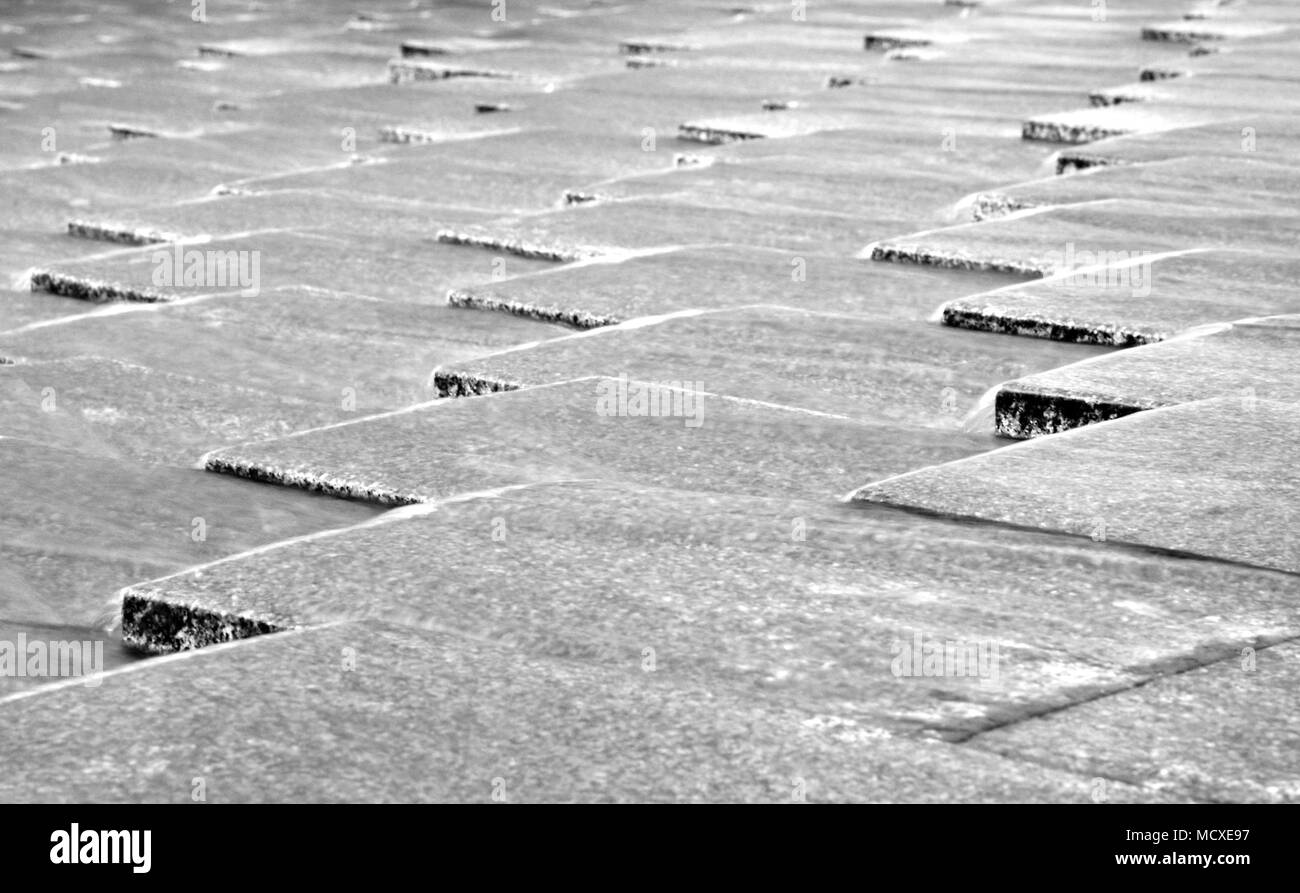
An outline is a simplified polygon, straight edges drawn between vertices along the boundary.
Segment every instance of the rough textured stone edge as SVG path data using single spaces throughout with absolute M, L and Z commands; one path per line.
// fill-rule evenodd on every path
M 951 327 L 1074 343 L 1120 347 L 1131 347 L 1158 342 L 1168 337 L 1168 333 L 1101 322 L 1056 320 L 1024 313 L 1013 314 L 988 306 L 960 300 L 947 303 L 941 307 L 942 322 Z
M 158 138 L 162 135 L 156 131 L 132 125 L 111 123 L 107 125 L 110 134 L 113 138 L 121 140 L 144 138 Z
M 917 245 L 901 245 L 885 243 L 878 243 L 872 246 L 871 259 L 876 261 L 914 264 L 975 271 L 1011 273 L 1042 279 L 1052 271 L 1046 267 L 1030 262 L 999 258 L 982 258 L 955 251 L 936 251 Z
M 389 81 L 392 85 L 422 81 L 434 81 L 460 77 L 470 78 L 517 79 L 519 74 L 512 72 L 488 69 L 455 68 L 442 65 L 435 65 L 398 59 L 388 61 Z
M 1144 26 L 1141 30 L 1141 39 L 1148 41 L 1193 44 L 1209 40 L 1227 40 L 1227 35 L 1223 33 L 1190 24 L 1175 26 Z
M 720 145 L 743 141 L 767 138 L 764 134 L 726 129 L 688 123 L 679 125 L 678 134 L 678 139 L 688 141 L 714 145 Z
M 1056 175 L 1063 175 L 1096 167 L 1120 165 L 1126 163 L 1120 160 L 1101 156 L 1078 153 L 1061 153 L 1056 159 Z
M 324 473 L 286 469 L 229 454 L 239 448 L 230 448 L 222 454 L 210 454 L 205 463 L 205 470 L 215 473 L 227 474 L 258 482 L 294 488 L 339 498 L 385 506 L 401 506 L 421 503 L 425 501 L 415 495 L 343 478 L 336 478 Z
M 448 398 L 470 397 L 521 389 L 526 386 L 518 382 L 463 372 L 438 370 L 434 374 L 434 384 L 439 397 Z
M 880 50 L 884 51 L 905 48 L 929 47 L 934 42 L 929 39 L 905 37 L 877 34 L 869 34 L 864 37 L 864 49 L 869 51 Z
M 162 655 L 283 631 L 291 627 L 243 616 L 227 614 L 195 606 L 174 603 L 167 600 L 163 593 L 145 586 L 136 586 L 123 591 L 122 614 L 122 632 L 124 645 L 149 654 Z
M 652 41 L 626 40 L 619 43 L 619 52 L 628 55 L 637 55 L 651 53 L 687 52 L 697 48 L 687 44 Z
M 1004 216 L 1015 212 L 1040 207 L 1037 203 L 1000 193 L 987 192 L 976 195 L 971 206 L 972 218 L 978 222 Z
M 1012 382 L 999 388 L 995 398 L 995 430 L 998 435 L 1014 439 L 1024 439 L 1053 434 L 1170 404 L 1151 401 L 1136 401 L 1110 395 L 1074 393 L 1063 390 L 1034 387 Z
M 1073 144 L 1082 144 L 1119 136 L 1129 135 L 1132 131 L 1124 129 L 1094 125 L 1074 125 L 1063 122 L 1041 119 L 1029 119 L 1022 124 L 1022 138 L 1026 140 Z
M 452 55 L 451 51 L 443 47 L 421 41 L 405 41 L 400 44 L 399 51 L 402 58 Z
M 30 278 L 32 291 L 38 291 L 97 303 L 115 301 L 154 303 L 173 301 L 173 296 L 147 288 L 138 288 L 87 278 L 67 275 L 47 270 L 32 271 Z
M 566 263 L 592 259 L 600 256 L 600 252 L 593 249 L 553 245 L 545 245 L 520 239 L 503 238 L 491 235 L 444 229 L 437 232 L 435 238 L 440 243 L 502 252 L 525 258 L 560 263 Z
M 1105 107 L 1123 104 L 1147 102 L 1149 98 L 1139 94 L 1118 92 L 1118 90 L 1098 90 L 1090 93 L 1088 98 L 1091 106 L 1096 107 Z
M 71 236 L 93 240 L 135 245 L 148 245 L 181 241 L 182 237 L 175 234 L 140 229 L 109 223 L 100 223 L 78 219 L 68 221 L 67 232 Z
M 1147 66 L 1139 69 L 1139 80 L 1145 82 L 1164 80 L 1188 76 L 1188 72 L 1181 70 Z
M 488 292 L 477 292 L 453 288 L 447 294 L 447 303 L 453 307 L 506 313 L 512 315 L 552 323 L 560 324 L 579 329 L 589 329 L 620 324 L 623 320 L 613 316 L 598 314 L 575 308 L 563 308 L 553 305 L 538 305 L 514 300 L 507 297 Z

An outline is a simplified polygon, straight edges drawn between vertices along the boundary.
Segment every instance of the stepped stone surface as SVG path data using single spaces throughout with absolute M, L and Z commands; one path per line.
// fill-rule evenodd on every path
M 206 779 L 212 801 L 681 801 L 1094 801 L 1098 800 L 1294 801 L 1300 764 L 1288 746 L 1299 561 L 1293 547 L 1295 367 L 1300 10 L 1284 1 L 1131 0 L 1087 11 L 1029 0 L 823 0 L 807 6 L 512 0 L 507 4 L 166 4 L 8 4 L 0 22 L 0 476 L 0 800 L 183 801 Z M 31 642 L 97 654 L 92 668 L 12 661 Z
M 4 401 L 4 415 L 0 419 L 0 435 L 46 444 L 59 448 L 157 464 L 192 466 L 203 453 L 224 445 L 279 436 L 336 420 L 333 408 L 287 398 L 236 383 L 226 384 L 112 360 L 82 357 L 71 359 L 0 366 L 0 393 Z
M 1036 437 L 1157 407 L 1228 396 L 1248 404 L 1259 399 L 1294 404 L 1300 391 L 1300 379 L 1292 359 L 1300 330 L 1300 318 L 1291 315 L 1253 319 L 1210 327 L 1209 333 L 1191 333 L 1187 336 L 1056 369 L 1000 386 L 996 401 L 997 431 L 1008 437 Z
M 1042 765 L 1111 778 L 1155 790 L 1178 791 L 1210 802 L 1300 802 L 1293 743 L 1298 732 L 1293 693 L 1300 678 L 1300 650 L 1294 642 L 1256 651 L 1251 648 L 1215 664 L 1171 677 L 1102 702 L 1007 729 L 994 731 L 975 740 L 977 748 L 1033 761 Z M 1150 722 L 1151 715 L 1163 717 L 1159 723 Z
M 876 425 L 707 394 L 694 381 L 658 382 L 599 377 L 483 398 L 439 402 L 421 408 L 279 439 L 221 450 L 207 457 L 208 469 L 385 504 L 424 502 L 459 493 L 545 480 L 604 479 L 693 491 L 737 492 L 764 495 L 844 492 L 860 477 L 880 478 L 920 462 L 938 464 L 992 447 L 990 435 L 959 433 L 939 442 L 927 431 L 899 425 Z M 521 425 L 530 433 L 526 441 L 516 436 Z
M 1232 163 L 1209 164 L 1204 158 L 1181 158 L 1138 165 L 1099 166 L 1073 176 L 1055 176 L 997 190 L 1027 206 L 1078 203 L 1103 199 L 1129 199 L 1143 201 L 1177 202 L 1186 200 L 1186 182 L 1194 178 L 1199 185 L 1195 197 L 1197 204 L 1243 204 L 1284 212 L 1294 207 L 1298 189 L 1293 167 L 1251 158 L 1244 154 Z
M 783 499 L 741 499 L 632 486 L 556 483 L 402 509 L 386 521 L 294 543 L 133 587 L 124 594 L 123 631 L 126 641 L 158 653 L 334 620 L 387 619 L 516 645 L 529 653 L 635 672 L 649 647 L 662 675 L 739 687 L 761 702 L 813 705 L 893 732 L 961 740 L 976 731 L 1139 684 L 1144 679 L 1294 636 L 1295 578 L 1287 574 L 1144 555 L 1113 545 Z M 927 641 L 971 648 L 965 673 L 940 674 L 917 666 Z M 1250 594 L 1226 616 L 1217 597 L 1226 584 Z
M 1179 158 L 1197 158 L 1212 163 L 1248 158 L 1295 166 L 1296 158 L 1289 148 L 1300 129 L 1294 115 L 1280 116 L 1261 114 L 1240 117 L 1224 122 L 1184 128 L 1165 134 L 1140 134 L 1109 139 L 1061 152 L 1057 169 L 1083 166 L 1156 162 Z
M 1071 144 L 1088 143 L 1107 138 L 1138 133 L 1149 133 L 1207 124 L 1207 116 L 1197 112 L 1164 112 L 1125 104 L 1118 106 L 1077 110 L 1035 116 L 1024 123 L 1022 133 L 1025 139 Z
M 1062 436 L 1040 438 L 951 464 L 913 472 L 862 488 L 853 497 L 955 516 L 977 518 L 1189 553 L 1300 573 L 1300 545 L 1294 540 L 1300 484 L 1288 447 L 1300 434 L 1297 404 L 1241 397 L 1178 405 L 1089 426 Z
M 1233 319 L 1300 312 L 1300 297 L 1294 287 L 1300 264 L 1295 258 L 1248 251 L 1192 251 L 1146 258 L 1097 258 L 1102 264 L 1092 271 L 1062 271 L 1057 276 L 948 301 L 941 309 L 943 321 L 951 326 L 1084 343 L 1131 346 L 1165 340 L 1195 327 Z M 1231 277 L 1235 288 L 1225 288 L 1223 283 Z
M 699 382 L 707 392 L 841 415 L 869 422 L 887 421 L 940 428 L 958 428 L 964 415 L 977 409 L 981 396 L 995 384 L 1034 368 L 1051 368 L 1074 359 L 1101 354 L 1101 348 L 992 336 L 974 340 L 935 324 L 814 313 L 780 307 L 757 307 L 674 317 L 649 325 L 601 329 L 547 342 L 527 350 L 512 351 L 439 368 L 432 377 L 441 396 L 460 396 L 512 389 L 594 375 L 616 377 L 621 374 L 644 381 L 685 380 Z
M 609 203 L 584 204 L 558 211 L 463 225 L 450 224 L 438 229 L 438 240 L 450 244 L 468 244 L 507 254 L 548 257 L 559 260 L 583 260 L 630 251 L 660 250 L 690 245 L 730 244 L 743 234 L 746 242 L 754 247 L 845 254 L 878 231 L 876 222 L 846 215 L 817 211 L 783 210 L 779 215 L 764 207 L 720 208 L 677 199 L 635 199 Z
M 923 232 L 912 236 L 883 240 L 864 248 L 862 255 L 880 261 L 897 261 L 965 269 L 1003 271 L 1045 276 L 1082 266 L 1081 255 L 1140 258 L 1149 254 L 1192 249 L 1285 250 L 1284 241 L 1300 220 L 1291 208 L 1282 210 L 1233 207 L 1210 212 L 1189 203 L 1178 205 L 1122 199 L 1105 199 L 1100 201 L 1032 209 L 1024 214 Z
M 66 282 L 66 286 L 42 289 L 74 297 L 84 296 L 76 286 L 84 279 L 108 283 L 121 293 L 116 300 L 140 299 L 139 295 L 159 294 L 164 300 L 217 292 L 234 293 L 246 290 L 251 277 L 227 276 L 229 286 L 186 286 L 181 276 L 197 259 L 206 271 L 207 252 L 236 253 L 236 272 L 255 274 L 257 290 L 312 288 L 413 303 L 438 302 L 449 288 L 547 268 L 551 265 L 519 258 L 497 259 L 485 254 L 446 246 L 428 245 L 413 254 L 395 250 L 381 240 L 357 236 L 340 237 L 327 234 L 283 231 L 262 233 L 182 247 L 180 255 L 174 246 L 154 246 L 57 264 L 47 271 Z M 160 271 L 171 271 L 170 281 L 159 283 Z M 186 258 L 189 251 L 201 252 Z
M 298 535 L 354 523 L 374 514 L 368 507 L 334 500 L 294 498 L 288 491 L 257 487 L 248 482 L 205 475 L 194 469 L 140 467 L 109 455 L 70 451 L 6 435 L 0 441 L 0 477 L 7 495 L 0 521 L 3 534 L 0 559 L 26 582 L 45 612 L 35 617 L 9 604 L 7 590 L 0 611 L 9 620 L 87 626 L 110 613 L 114 592 L 136 579 L 203 563 L 218 557 Z
M 824 312 L 918 319 L 928 318 L 947 295 L 968 295 L 974 280 L 994 289 L 1019 281 L 1019 277 L 996 274 L 975 275 L 945 270 L 900 270 L 856 259 L 729 246 L 682 249 L 629 257 L 616 263 L 581 265 L 450 290 L 446 299 L 455 306 L 504 312 L 584 328 L 615 324 L 643 317 L 694 309 L 725 309 L 765 303 Z
M 208 803 L 314 799 L 323 802 L 963 802 L 968 801 L 1089 802 L 1089 779 L 939 742 L 918 745 L 838 717 L 755 705 L 741 697 L 644 676 L 606 671 L 577 661 L 530 658 L 503 646 L 440 632 L 423 632 L 381 623 L 336 625 L 261 639 L 235 649 L 204 652 L 109 675 L 97 690 L 79 684 L 0 704 L 10 722 L 0 730 L 0 748 L 14 756 L 0 784 L 4 801 L 58 801 L 191 802 L 196 777 L 203 779 Z M 91 746 L 68 731 L 87 723 L 101 724 L 104 741 Z M 1117 785 L 1116 800 L 1154 800 L 1138 788 Z M 46 755 L 22 746 L 27 735 L 52 744 Z
M 539 322 L 459 313 L 445 306 L 388 301 L 295 287 L 251 296 L 218 296 L 181 303 L 135 307 L 132 312 L 114 313 L 112 308 L 25 333 L 0 338 L 0 356 L 33 361 L 96 355 L 179 375 L 189 375 L 231 386 L 247 385 L 286 397 L 334 407 L 339 421 L 358 410 L 381 411 L 436 396 L 428 376 L 438 365 L 522 342 L 543 339 L 563 331 Z

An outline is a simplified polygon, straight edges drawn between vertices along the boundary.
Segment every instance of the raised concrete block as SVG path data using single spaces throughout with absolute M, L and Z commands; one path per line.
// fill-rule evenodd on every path
M 409 504 L 469 492 L 532 482 L 595 479 L 687 490 L 830 498 L 847 490 L 856 478 L 881 478 L 921 464 L 934 464 L 979 452 L 997 444 L 991 435 L 956 432 L 940 437 L 928 430 L 829 417 L 708 394 L 693 381 L 651 382 L 602 377 L 528 389 L 480 399 L 447 401 L 280 439 L 219 450 L 206 458 L 207 469 L 381 504 Z
M 646 381 L 697 380 L 707 392 L 835 414 L 862 420 L 957 429 L 965 415 L 981 407 L 980 401 L 990 387 L 1031 369 L 1051 369 L 1078 358 L 1099 355 L 1101 348 L 995 336 L 976 338 L 943 326 L 912 321 L 824 314 L 779 307 L 755 308 L 679 315 L 584 332 L 533 347 L 439 367 L 431 377 L 441 396 L 460 396 L 506 390 L 591 376 L 627 376 Z
M 1084 778 L 946 744 L 893 739 L 881 730 L 833 715 L 758 706 L 738 696 L 658 679 L 653 673 L 609 672 L 571 661 L 530 658 L 501 645 L 439 632 L 414 631 L 390 625 L 339 624 L 146 664 L 110 674 L 97 690 L 77 684 L 0 702 L 0 744 L 9 756 L 0 791 L 4 801 L 79 802 L 209 802 L 862 802 L 991 801 L 1088 802 L 1090 782 Z M 1152 800 L 1142 789 L 1116 786 L 1116 800 Z M 32 737 L 47 743 L 42 749 L 24 746 Z
M 1293 446 L 1300 429 L 1297 403 L 1240 397 L 1185 404 L 1141 413 L 1056 436 L 1041 438 L 939 467 L 924 469 L 864 487 L 853 498 L 937 513 L 1055 531 L 1300 573 L 1300 549 L 1294 539 L 1300 479 L 1292 464 Z
M 1213 327 L 1207 332 L 1192 332 L 1181 338 L 1152 344 L 1052 370 L 1000 386 L 996 400 L 997 431 L 1007 437 L 1025 438 L 1054 433 L 1152 408 L 1227 396 L 1246 402 L 1259 399 L 1293 403 L 1300 391 L 1294 364 L 1290 360 L 1299 330 L 1294 316 L 1255 319 Z

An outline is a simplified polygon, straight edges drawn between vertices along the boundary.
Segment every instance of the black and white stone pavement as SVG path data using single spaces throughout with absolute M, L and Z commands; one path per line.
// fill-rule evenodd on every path
M 65 0 L 0 6 L 0 801 L 189 802 L 200 784 L 208 802 L 732 802 L 1294 802 L 1300 800 L 1300 518 L 1300 252 L 1300 8 L 1288 0 L 1041 3 L 1032 0 L 728 3 L 546 0 L 259 3 Z

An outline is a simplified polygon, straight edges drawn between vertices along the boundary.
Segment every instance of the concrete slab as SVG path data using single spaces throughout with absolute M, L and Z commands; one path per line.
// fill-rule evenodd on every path
M 175 245 L 145 247 L 50 265 L 33 285 L 53 294 L 97 300 L 175 300 L 202 294 L 246 291 L 238 276 L 226 276 L 226 288 L 207 276 L 208 259 L 216 259 L 214 270 L 229 272 L 232 251 L 238 273 L 256 273 L 258 290 L 313 289 L 421 304 L 440 302 L 448 289 L 551 268 L 552 264 L 514 257 L 496 258 L 481 252 L 429 242 L 412 251 L 386 240 L 358 234 L 344 236 L 318 232 L 283 231 L 260 233 L 184 246 L 178 255 Z M 186 285 L 182 273 L 194 263 L 204 270 L 203 284 Z M 109 285 L 108 295 L 97 295 L 85 287 L 92 281 Z
M 48 444 L 61 449 L 126 459 L 140 463 L 193 467 L 201 456 L 212 449 L 245 441 L 277 437 L 334 421 L 338 415 L 331 409 L 237 384 L 227 384 L 95 357 L 0 366 L 0 435 Z
M 996 400 L 996 430 L 1007 437 L 1024 438 L 1050 434 L 1144 410 L 1230 395 L 1247 406 L 1255 399 L 1294 403 L 1300 390 L 1291 358 L 1298 332 L 1295 317 L 1282 316 L 1217 326 L 1207 333 L 1190 333 L 1185 337 L 1139 347 L 1039 374 L 1000 386 Z
M 1295 156 L 1288 148 L 1300 132 L 1295 115 L 1283 116 L 1254 113 L 1240 116 L 1231 121 L 1150 134 L 1140 134 L 1110 139 L 1076 149 L 1063 150 L 1058 159 L 1057 171 L 1109 164 L 1129 164 L 1183 158 L 1258 159 L 1280 164 L 1295 165 Z
M 1130 104 L 1123 104 L 1096 108 L 1080 109 L 1037 115 L 1025 121 L 1022 130 L 1023 139 L 1070 144 L 1089 143 L 1108 138 L 1139 133 L 1157 133 L 1186 127 L 1203 126 L 1214 122 L 1214 116 L 1203 110 L 1191 110 Z M 1231 117 L 1227 112 L 1219 117 Z
M 367 506 L 297 494 L 205 474 L 197 470 L 149 466 L 85 452 L 69 452 L 48 444 L 4 436 L 0 441 L 0 478 L 8 495 L 0 515 L 0 560 L 27 585 L 35 599 L 14 592 L 20 603 L 11 605 L 7 591 L 0 599 L 0 619 L 87 627 L 104 621 L 116 613 L 110 604 L 117 589 L 149 575 L 180 569 L 285 538 L 354 523 L 372 516 L 375 510 Z M 35 605 L 44 609 L 35 617 L 25 613 Z
M 1300 573 L 1300 548 L 1294 540 L 1300 479 L 1292 467 L 1293 445 L 1300 432 L 1295 403 L 1222 399 L 1145 412 L 1052 437 L 1041 438 L 943 466 L 924 469 L 864 487 L 853 498 L 938 513 L 1063 532 Z
M 124 640 L 152 652 L 167 652 L 333 620 L 396 622 L 515 645 L 526 653 L 633 673 L 652 655 L 657 674 L 721 690 L 742 688 L 753 701 L 794 706 L 892 730 L 960 740 L 974 732 L 1142 683 L 1154 677 L 1295 636 L 1294 575 L 1151 555 L 1118 545 L 829 503 L 576 483 L 500 490 L 392 511 L 370 524 L 332 535 L 307 538 L 129 588 L 122 603 Z M 954 660 L 925 667 L 924 655 L 945 654 L 951 644 Z M 1222 604 L 1225 586 L 1244 595 L 1229 609 Z
M 7 289 L 0 289 L 0 328 L 7 330 L 17 329 L 29 325 L 76 315 L 86 311 L 86 305 L 67 301 L 50 301 L 46 295 L 32 293 L 28 291 L 15 291 Z
M 1230 164 L 1208 158 L 1180 158 L 1133 165 L 1099 166 L 1071 176 L 1055 176 L 997 189 L 996 194 L 1009 197 L 1020 207 L 1071 204 L 1106 199 L 1120 199 L 1178 204 L 1187 201 L 1187 183 L 1194 180 L 1197 184 L 1196 203 L 1203 206 L 1220 205 L 1237 209 L 1248 208 L 1264 211 L 1283 212 L 1300 200 L 1300 177 L 1293 166 L 1254 159 L 1245 154 Z
M 1162 341 L 1193 328 L 1233 319 L 1300 312 L 1300 299 L 1293 286 L 1300 273 L 1300 263 L 1286 256 L 1244 251 L 1196 252 L 1161 256 L 1134 266 L 1104 265 L 1090 272 L 1064 273 L 1056 277 L 1003 288 L 947 302 L 941 310 L 944 323 L 958 327 L 1075 342 L 1126 347 Z
M 552 128 L 518 132 L 515 120 L 501 121 L 490 115 L 491 123 L 481 126 L 492 135 L 466 140 L 451 132 L 440 138 L 441 123 L 422 124 L 418 121 L 390 130 L 392 140 L 402 137 L 411 143 L 442 138 L 446 141 L 400 147 L 374 163 L 239 181 L 233 185 L 243 190 L 311 190 L 366 200 L 385 199 L 481 210 L 501 214 L 548 210 L 561 204 L 564 189 L 573 184 L 576 177 L 619 176 L 671 168 L 671 152 L 646 150 L 641 133 L 585 137 L 575 152 L 573 133 Z
M 658 383 L 604 378 L 540 387 L 478 399 L 448 401 L 266 442 L 224 449 L 206 457 L 207 469 L 386 505 L 425 502 L 451 495 L 531 482 L 585 479 L 618 481 L 685 490 L 831 498 L 845 491 L 856 479 L 884 477 L 921 464 L 934 464 L 981 452 L 998 444 L 992 435 L 957 432 L 942 438 L 928 430 L 826 417 L 705 394 L 688 380 L 671 389 Z
M 1294 693 L 1300 678 L 1300 649 L 1289 643 L 1262 650 L 1248 649 L 1224 661 L 1054 715 L 990 732 L 971 741 L 973 747 L 1056 768 L 1109 778 L 1169 794 L 1217 802 L 1300 802 L 1300 769 L 1292 743 L 1300 732 L 1294 708 Z
M 359 236 L 410 245 L 428 240 L 437 227 L 450 221 L 475 222 L 489 218 L 483 212 L 430 206 L 393 200 L 365 199 L 355 195 L 334 195 L 324 192 L 298 191 L 279 191 L 266 193 L 217 195 L 194 201 L 127 210 L 109 215 L 97 214 L 80 215 L 68 221 L 66 229 L 71 236 L 128 245 L 143 245 L 187 239 L 196 240 L 236 236 L 275 230 L 321 233 L 337 237 Z
M 998 801 L 1088 802 L 1092 783 L 1087 779 L 937 742 L 894 741 L 879 730 L 829 716 L 757 706 L 733 695 L 662 681 L 649 674 L 613 673 L 570 661 L 533 659 L 501 646 L 441 632 L 416 632 L 389 625 L 340 624 L 146 664 L 109 675 L 98 689 L 75 684 L 0 703 L 0 743 L 11 769 L 0 782 L 0 797 L 9 802 L 192 802 L 199 793 L 206 802 L 689 802 Z M 1118 785 L 1117 799 L 1150 800 L 1141 790 Z M 34 736 L 50 746 L 38 749 L 22 746 Z M 83 732 L 90 726 L 98 730 L 93 746 Z
M 333 408 L 335 421 L 431 399 L 437 393 L 429 375 L 438 365 L 467 360 L 486 353 L 550 337 L 564 331 L 536 321 L 462 312 L 441 304 L 424 305 L 339 294 L 318 289 L 267 290 L 255 296 L 220 296 L 160 304 L 109 305 L 89 314 L 65 319 L 60 323 L 0 337 L 0 356 L 30 361 L 96 356 L 207 381 L 253 388 L 287 398 Z
M 990 387 L 1024 369 L 1050 369 L 1086 355 L 1096 356 L 1102 348 L 995 336 L 977 337 L 933 324 L 816 313 L 777 307 L 691 314 L 583 332 L 536 346 L 440 367 L 432 377 L 440 395 L 462 396 L 563 381 L 593 375 L 616 377 L 622 374 L 644 381 L 685 380 L 697 382 L 707 392 L 846 416 L 860 420 L 957 429 Z
M 1286 31 L 1285 26 L 1276 23 L 1244 21 L 1227 19 L 1185 20 L 1155 23 L 1142 27 L 1142 40 L 1191 44 L 1197 44 L 1210 41 L 1239 40 L 1243 39 L 1276 36 Z
M 1097 257 L 1136 259 L 1168 251 L 1195 249 L 1224 249 L 1285 252 L 1284 240 L 1297 219 L 1293 211 L 1272 212 L 1268 209 L 1231 208 L 1113 199 L 1042 208 L 985 221 L 890 238 L 867 246 L 860 254 L 876 260 L 1048 276 L 1096 262 Z
M 742 232 L 747 243 L 758 248 L 847 255 L 880 231 L 878 223 L 847 215 L 768 208 L 726 209 L 673 199 L 632 199 L 624 201 L 580 205 L 548 213 L 498 219 L 484 224 L 439 227 L 437 237 L 440 242 L 473 246 L 527 257 L 575 260 L 620 255 L 630 250 L 662 250 L 677 247 L 735 243 Z
M 828 160 L 781 155 L 734 160 L 726 157 L 704 167 L 667 170 L 655 174 L 598 182 L 566 192 L 566 201 L 642 198 L 671 198 L 716 207 L 806 211 L 842 214 L 875 222 L 881 234 L 914 228 L 925 221 L 940 225 L 953 222 L 952 205 L 976 183 L 1005 183 L 1005 170 L 996 176 L 989 169 L 989 159 L 958 136 L 965 151 L 944 152 L 942 139 L 915 136 L 910 146 L 901 141 L 890 148 L 897 151 L 890 162 L 877 162 L 873 171 Z
M 725 245 L 682 249 L 628 257 L 615 263 L 580 265 L 457 288 L 446 297 L 454 306 L 502 312 L 583 328 L 621 323 L 636 318 L 693 309 L 719 309 L 745 306 L 760 302 L 824 312 L 919 320 L 930 317 L 945 297 L 969 294 L 977 282 L 994 289 L 1019 281 L 1019 277 L 937 269 L 896 268 L 863 260 Z

